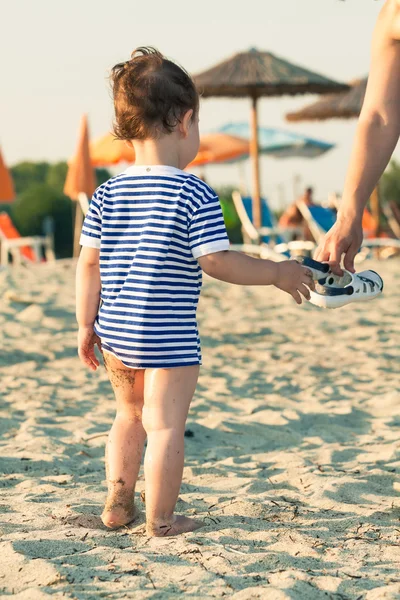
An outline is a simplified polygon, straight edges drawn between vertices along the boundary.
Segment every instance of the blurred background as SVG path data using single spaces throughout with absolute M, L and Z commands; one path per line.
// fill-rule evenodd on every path
M 115 63 L 128 59 L 133 49 L 142 45 L 152 45 L 181 64 L 192 74 L 202 72 L 239 52 L 255 48 L 261 51 L 269 51 L 289 61 L 339 82 L 350 82 L 368 75 L 371 34 L 383 2 L 370 0 L 278 0 L 248 0 L 240 11 L 233 2 L 205 0 L 199 5 L 176 0 L 166 3 L 156 0 L 150 4 L 123 0 L 108 2 L 70 0 L 67 4 L 47 0 L 7 3 L 0 45 L 2 83 L 1 88 L 0 141 L 2 155 L 11 175 L 15 191 L 13 202 L 3 201 L 2 209 L 10 214 L 17 230 L 21 236 L 39 235 L 43 228 L 43 218 L 50 215 L 54 219 L 56 256 L 61 257 L 71 256 L 74 206 L 63 193 L 68 161 L 75 154 L 81 115 L 88 114 L 90 139 L 95 140 L 110 131 L 113 114 L 107 74 Z M 281 161 L 263 154 L 260 159 L 260 177 L 261 191 L 278 217 L 308 186 L 313 186 L 315 201 L 323 203 L 332 194 L 341 194 L 357 119 L 301 122 L 287 122 L 285 115 L 295 112 L 319 98 L 311 94 L 306 95 L 262 98 L 258 104 L 260 126 L 297 133 L 332 144 L 334 148 L 315 159 L 289 158 Z M 232 239 L 239 242 L 240 226 L 230 200 L 232 190 L 240 186 L 250 193 L 252 184 L 251 160 L 238 165 L 224 164 L 210 165 L 193 171 L 204 177 L 220 194 Z M 203 134 L 214 132 L 227 124 L 249 121 L 250 100 L 246 98 L 203 98 L 199 125 Z M 381 188 L 382 202 L 387 197 L 398 202 L 400 197 L 400 153 L 398 148 Z M 123 169 L 125 164 L 96 168 L 97 185 Z

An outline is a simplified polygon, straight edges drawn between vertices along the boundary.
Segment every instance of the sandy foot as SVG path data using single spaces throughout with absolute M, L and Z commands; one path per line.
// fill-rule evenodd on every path
M 185 533 L 196 531 L 205 525 L 204 523 L 182 516 L 175 516 L 170 524 L 158 525 L 148 525 L 146 529 L 147 535 L 151 537 L 165 537 L 176 536 Z

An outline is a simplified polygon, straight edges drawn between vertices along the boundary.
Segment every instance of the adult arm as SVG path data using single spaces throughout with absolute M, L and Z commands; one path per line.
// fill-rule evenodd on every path
M 362 217 L 366 204 L 384 171 L 400 137 L 400 0 L 387 0 L 378 18 L 373 37 L 370 73 L 366 94 L 357 129 L 352 153 L 344 187 L 343 199 L 336 224 L 325 237 L 316 254 L 318 260 L 330 262 L 333 271 L 338 274 L 342 274 L 340 266 L 342 255 L 345 254 L 344 267 L 354 273 L 354 259 L 362 243 Z

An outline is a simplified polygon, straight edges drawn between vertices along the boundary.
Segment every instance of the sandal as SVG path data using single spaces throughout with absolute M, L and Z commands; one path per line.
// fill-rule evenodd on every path
M 307 268 L 312 272 L 314 281 L 318 281 L 326 278 L 330 271 L 329 263 L 322 263 L 305 256 L 298 256 L 295 260 L 303 266 Z
M 341 307 L 353 302 L 362 302 L 372 300 L 381 294 L 384 286 L 382 278 L 374 271 L 370 270 L 353 274 L 348 271 L 344 271 L 344 275 L 340 277 L 329 272 L 324 278 L 318 280 L 315 291 L 311 291 L 311 295 L 310 302 L 318 307 L 332 309 Z

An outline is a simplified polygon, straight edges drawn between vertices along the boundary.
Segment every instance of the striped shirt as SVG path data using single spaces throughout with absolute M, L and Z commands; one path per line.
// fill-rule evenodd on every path
M 218 197 L 210 187 L 195 176 L 169 166 L 132 166 L 121 174 L 111 179 L 96 190 L 83 224 L 80 245 L 100 249 L 101 303 L 94 327 L 102 342 L 103 349 L 113 354 L 127 366 L 134 368 L 165 368 L 201 364 L 201 352 L 196 317 L 196 313 L 202 282 L 202 272 L 197 260 L 201 256 L 229 249 L 229 242 Z

